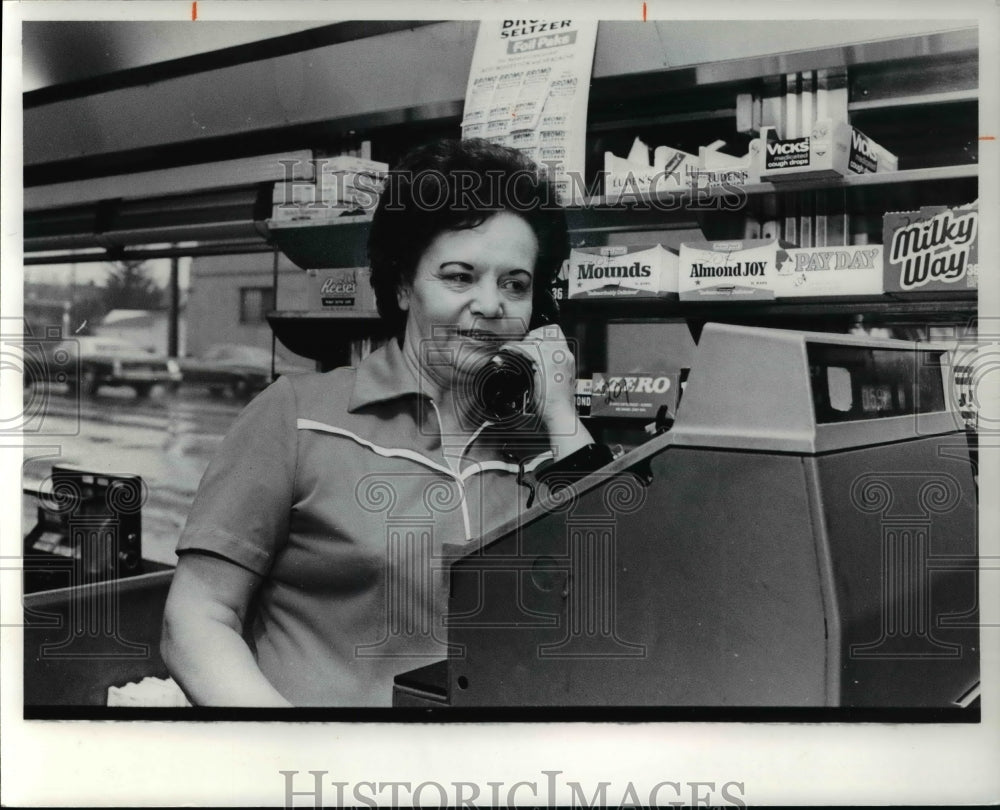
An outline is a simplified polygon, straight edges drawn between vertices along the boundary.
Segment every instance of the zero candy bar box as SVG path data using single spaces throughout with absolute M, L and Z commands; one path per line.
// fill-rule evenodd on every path
M 885 251 L 885 269 L 884 284 L 886 292 L 940 291 L 978 288 L 978 202 L 965 207 L 925 206 L 918 211 L 886 213 L 883 218 L 883 244 Z
M 569 299 L 579 299 L 618 297 L 643 298 L 676 298 L 678 290 L 678 256 L 657 243 L 652 246 L 620 246 L 576 248 L 572 250 L 566 265 Z
M 786 139 L 778 138 L 773 127 L 765 127 L 760 137 L 751 143 L 752 161 L 759 176 L 764 180 L 796 179 L 801 180 L 893 171 L 898 167 L 898 158 L 848 123 L 831 119 L 820 119 L 815 122 L 809 136 Z
M 766 300 L 775 298 L 776 255 L 779 248 L 788 248 L 785 244 L 773 239 L 744 239 L 709 242 L 685 242 L 681 244 L 678 273 L 679 300 Z
M 679 371 L 671 372 L 630 372 L 626 374 L 606 373 L 595 373 L 593 377 L 590 414 L 594 416 L 607 416 L 641 418 L 648 421 L 654 419 L 661 407 L 666 406 L 670 417 L 675 418 L 681 388 Z

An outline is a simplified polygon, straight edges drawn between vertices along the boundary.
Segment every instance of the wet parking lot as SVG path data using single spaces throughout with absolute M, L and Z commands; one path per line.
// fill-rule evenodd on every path
M 25 444 L 22 486 L 46 490 L 53 465 L 69 465 L 100 474 L 127 473 L 141 475 L 147 488 L 147 498 L 142 510 L 142 548 L 144 558 L 171 564 L 177 562 L 174 549 L 201 477 L 221 439 L 246 403 L 227 397 L 212 397 L 206 390 L 186 387 L 173 394 L 156 388 L 148 399 L 138 399 L 131 390 L 103 388 L 94 397 L 72 393 L 63 386 L 53 385 L 44 391 L 25 391 Z M 36 498 L 23 496 L 22 525 L 25 533 L 34 525 Z

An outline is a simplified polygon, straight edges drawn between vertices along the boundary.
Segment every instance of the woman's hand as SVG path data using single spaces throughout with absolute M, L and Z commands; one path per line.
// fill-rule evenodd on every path
M 575 398 L 576 371 L 574 356 L 560 327 L 555 324 L 549 324 L 531 331 L 520 341 L 506 345 L 532 358 L 535 368 L 536 406 L 543 424 L 549 435 L 553 452 L 558 459 L 594 441 L 581 421 L 576 411 Z

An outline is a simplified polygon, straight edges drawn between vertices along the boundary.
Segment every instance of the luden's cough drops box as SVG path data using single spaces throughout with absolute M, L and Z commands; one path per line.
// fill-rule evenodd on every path
M 634 298 L 676 298 L 678 289 L 677 275 L 678 259 L 676 254 L 658 244 L 651 246 L 619 246 L 578 248 L 572 250 L 566 265 L 569 299 L 579 299 L 619 297 Z
M 974 289 L 978 287 L 978 204 L 974 203 L 966 207 L 926 206 L 917 211 L 886 213 L 883 218 L 883 245 L 885 252 L 885 292 L 945 291 L 951 290 Z
M 744 239 L 736 240 L 686 242 L 681 244 L 678 273 L 679 300 L 750 300 L 771 299 L 775 298 L 776 257 L 778 249 L 788 247 L 774 239 Z
M 364 266 L 353 268 L 336 268 L 321 270 L 308 270 L 309 288 L 308 309 L 312 311 L 335 312 L 370 315 L 376 313 L 374 293 L 370 281 L 370 270 Z

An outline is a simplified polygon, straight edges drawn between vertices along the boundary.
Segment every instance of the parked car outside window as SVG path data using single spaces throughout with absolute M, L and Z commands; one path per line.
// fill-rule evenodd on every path
M 235 398 L 249 400 L 272 382 L 272 356 L 270 350 L 248 345 L 224 343 L 212 345 L 197 358 L 181 358 L 179 362 L 184 384 L 205 386 L 214 396 L 220 396 L 227 392 Z M 280 358 L 275 358 L 275 378 L 284 374 L 310 370 L 308 366 L 290 363 Z
M 122 339 L 98 336 L 80 336 L 58 342 L 44 348 L 44 362 L 30 364 L 25 371 L 25 385 L 29 386 L 43 381 L 47 383 L 65 383 L 70 391 L 80 390 L 88 396 L 93 396 L 103 387 L 130 387 L 140 399 L 147 397 L 155 386 L 160 385 L 173 392 L 181 381 L 181 373 L 177 360 L 149 351 Z

